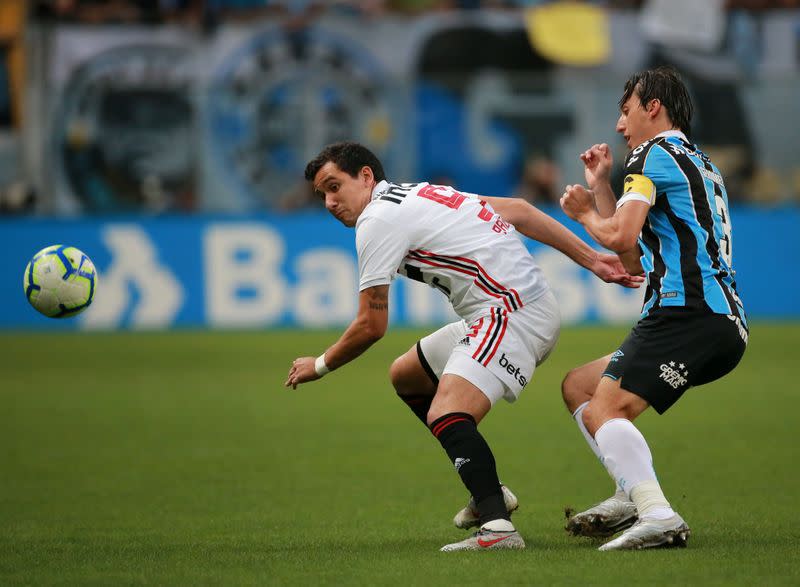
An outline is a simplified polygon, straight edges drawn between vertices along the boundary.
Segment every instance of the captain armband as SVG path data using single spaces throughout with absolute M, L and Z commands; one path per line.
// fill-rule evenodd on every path
M 651 206 L 655 203 L 656 193 L 656 189 L 654 184 L 650 179 L 643 175 L 639 174 L 628 174 L 624 180 L 624 188 L 622 197 L 616 202 L 616 208 L 620 207 L 628 201 L 640 201 L 646 203 Z

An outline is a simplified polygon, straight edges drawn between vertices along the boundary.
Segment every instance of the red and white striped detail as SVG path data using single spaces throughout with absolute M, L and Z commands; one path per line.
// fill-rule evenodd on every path
M 489 296 L 502 300 L 507 310 L 512 311 L 521 309 L 524 305 L 516 289 L 506 287 L 497 282 L 476 260 L 463 257 L 442 255 L 420 249 L 418 250 L 410 250 L 406 256 L 411 259 L 427 265 L 451 270 L 472 276 L 476 285 Z
M 506 331 L 508 320 L 507 312 L 500 308 L 493 308 L 491 312 L 491 321 L 482 338 L 478 348 L 471 357 L 486 367 L 487 366 L 500 346 Z

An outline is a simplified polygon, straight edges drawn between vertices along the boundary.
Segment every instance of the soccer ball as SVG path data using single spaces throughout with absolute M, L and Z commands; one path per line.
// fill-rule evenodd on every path
M 91 304 L 96 290 L 97 280 L 97 273 L 93 263 L 85 254 L 76 248 L 63 245 L 54 245 L 43 249 L 34 256 L 25 269 L 23 286 L 27 299 L 36 310 L 48 317 L 59 318 L 73 316 L 83 311 Z

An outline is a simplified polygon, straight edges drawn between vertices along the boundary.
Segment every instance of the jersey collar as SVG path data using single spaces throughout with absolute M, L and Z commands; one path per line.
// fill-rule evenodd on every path
M 389 185 L 389 182 L 385 180 L 381 180 L 373 189 L 371 197 L 371 201 L 375 200 L 377 196 L 386 191 Z
M 689 142 L 687 137 L 681 130 L 671 129 L 657 134 L 654 138 L 665 137 L 677 137 L 687 142 Z

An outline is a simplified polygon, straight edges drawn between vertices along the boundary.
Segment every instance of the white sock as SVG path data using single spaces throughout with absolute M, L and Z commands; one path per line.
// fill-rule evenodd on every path
M 589 446 L 601 463 L 605 465 L 604 458 L 596 441 L 590 434 L 584 424 L 582 418 L 582 414 L 585 408 L 589 404 L 588 400 L 578 407 L 572 415 L 581 432 Z M 615 491 L 615 495 L 623 497 L 627 499 L 611 471 L 606 467 L 609 474 L 615 482 L 616 486 Z
M 652 463 L 652 456 L 645 439 L 635 426 L 629 420 L 620 418 L 607 421 L 596 432 L 595 439 L 602 455 L 605 456 L 604 464 L 614 477 L 621 488 L 626 491 L 629 497 L 636 505 L 640 517 L 666 518 L 674 514 L 658 483 Z
M 631 499 L 636 504 L 639 517 L 655 519 L 667 519 L 675 515 L 675 513 L 666 499 L 657 481 L 644 481 L 631 489 Z

